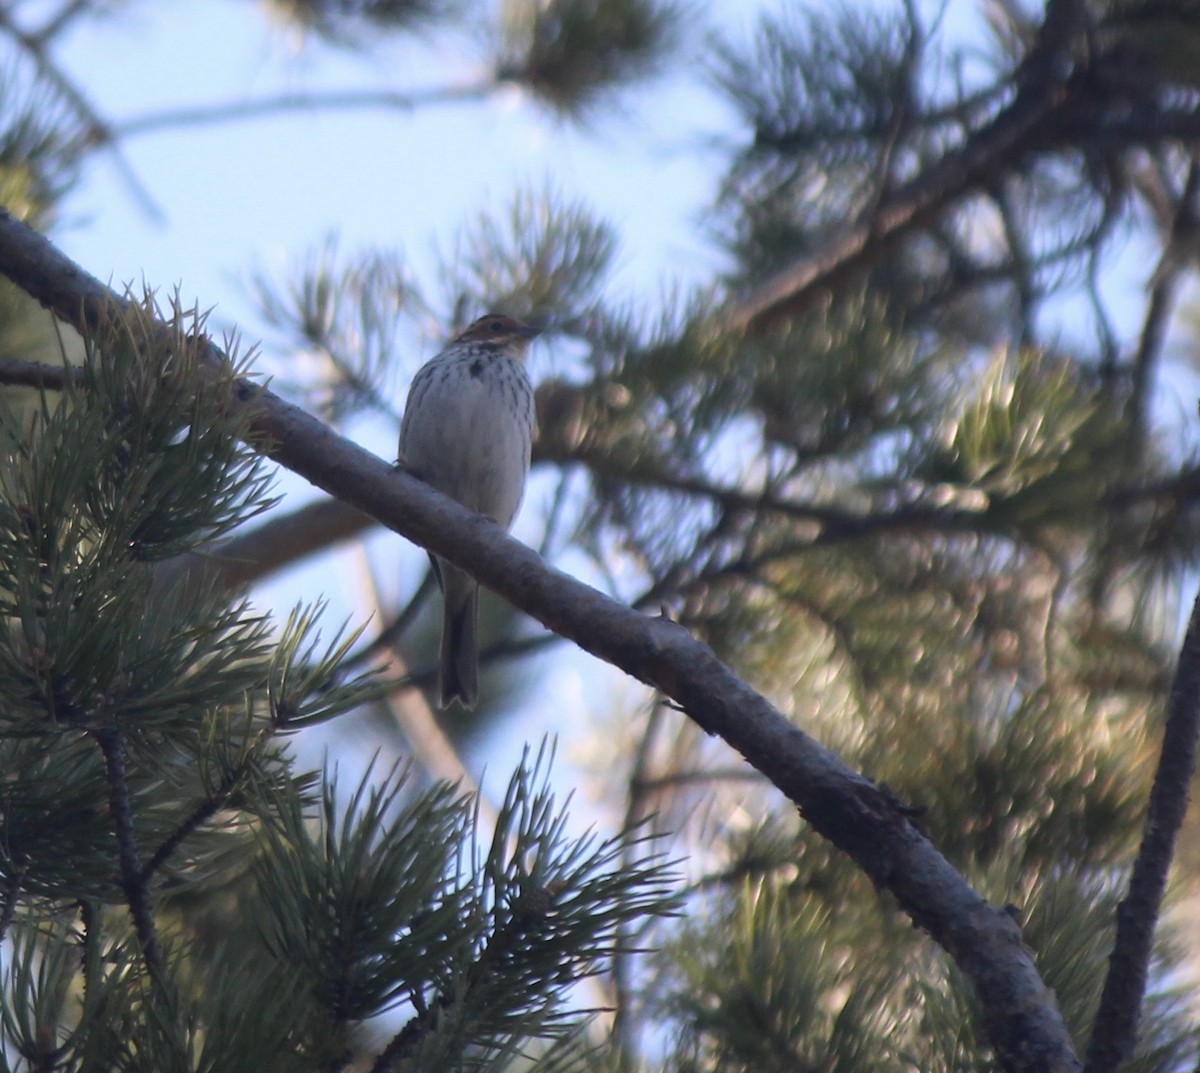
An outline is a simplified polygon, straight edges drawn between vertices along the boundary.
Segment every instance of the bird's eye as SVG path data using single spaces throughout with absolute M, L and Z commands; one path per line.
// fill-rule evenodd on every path
M 497 319 L 490 322 L 488 326 L 491 331 L 498 333 L 504 331 L 504 324 L 501 320 Z

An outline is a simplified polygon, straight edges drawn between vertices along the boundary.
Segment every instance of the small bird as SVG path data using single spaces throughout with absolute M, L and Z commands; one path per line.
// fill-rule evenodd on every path
M 414 476 L 507 529 L 510 525 L 522 499 L 535 427 L 534 392 L 523 363 L 530 343 L 541 330 L 501 314 L 491 313 L 473 322 L 418 371 L 410 387 L 400 430 L 398 463 Z M 431 554 L 430 559 L 444 597 L 444 613 L 439 655 L 438 703 L 444 709 L 455 699 L 470 710 L 478 699 L 478 583 L 467 573 Z

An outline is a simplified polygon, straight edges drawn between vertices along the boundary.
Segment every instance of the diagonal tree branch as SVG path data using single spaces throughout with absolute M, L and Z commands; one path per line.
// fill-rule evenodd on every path
M 1113 1073 L 1133 1052 L 1153 947 L 1153 940 L 1176 840 L 1186 814 L 1200 731 L 1200 597 L 1196 598 L 1184 640 L 1171 690 L 1159 762 L 1152 788 L 1140 846 L 1132 871 L 1127 894 L 1118 908 L 1116 937 L 1087 1055 L 1086 1073 Z
M 37 388 L 42 390 L 63 391 L 72 375 L 70 371 L 64 367 L 22 360 L 18 358 L 0 356 L 0 384 Z
M 813 828 L 846 853 L 949 953 L 976 990 L 989 1039 L 1003 1068 L 1013 1073 L 1077 1071 L 1080 1067 L 1065 1026 L 1012 917 L 979 896 L 912 823 L 904 806 L 796 727 L 677 623 L 640 614 L 549 566 L 537 554 L 484 519 L 334 433 L 311 416 L 250 381 L 224 379 L 224 356 L 209 344 L 207 358 L 215 384 L 227 384 L 229 407 L 249 410 L 257 449 L 393 530 L 471 572 L 484 584 L 559 634 L 669 696 L 707 733 L 721 736 L 790 799 Z M 121 307 L 122 299 L 9 214 L 0 212 L 0 272 L 65 322 L 88 332 Z

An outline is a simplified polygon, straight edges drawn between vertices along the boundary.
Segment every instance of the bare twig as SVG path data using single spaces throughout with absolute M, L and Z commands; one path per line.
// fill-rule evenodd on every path
M 1117 933 L 1087 1055 L 1086 1073 L 1112 1073 L 1132 1055 L 1148 974 L 1154 936 L 1176 840 L 1187 809 L 1191 780 L 1195 770 L 1197 739 L 1200 734 L 1200 597 L 1196 600 L 1184 639 L 1171 691 L 1159 762 L 1150 796 L 1141 843 L 1130 878 L 1128 891 L 1117 912 Z
M 409 539 L 469 571 L 485 585 L 556 632 L 670 697 L 706 732 L 722 737 L 785 794 L 817 832 L 849 855 L 877 885 L 890 891 L 910 918 L 943 946 L 976 989 L 987 1035 L 1003 1068 L 1009 1071 L 1077 1071 L 1080 1066 L 1063 1022 L 1010 915 L 984 901 L 914 826 L 896 800 L 800 730 L 717 659 L 713 652 L 678 623 L 643 615 L 551 567 L 499 527 L 341 437 L 303 411 L 246 379 L 229 379 L 223 354 L 209 345 L 204 356 L 216 389 L 227 390 L 226 405 L 251 417 L 250 442 L 283 465 Z M 12 216 L 0 211 L 0 273 L 78 330 L 88 332 L 122 310 L 124 301 Z
M 341 662 L 339 670 L 343 673 L 374 660 L 387 649 L 395 650 L 396 643 L 403 637 L 419 616 L 426 603 L 436 590 L 436 577 L 431 569 L 427 569 L 424 573 L 420 584 L 405 605 L 391 622 L 367 644 Z M 376 592 L 373 602 L 378 610 L 382 611 Z
M 479 650 L 479 667 L 486 670 L 491 664 L 535 654 L 563 640 L 560 636 L 551 631 L 523 637 L 503 638 Z M 409 672 L 395 682 L 395 692 L 407 689 L 432 690 L 437 678 L 437 667 L 433 664 Z
M 632 830 L 648 818 L 647 802 L 650 795 L 646 789 L 658 735 L 668 710 L 658 697 L 654 697 L 634 757 L 633 767 L 629 777 L 627 804 L 622 830 Z M 612 963 L 613 988 L 615 996 L 612 1029 L 614 1039 L 624 1055 L 631 1056 L 635 1053 L 631 1004 L 633 1000 L 632 961 L 634 957 L 634 945 L 630 938 L 633 929 L 627 921 L 618 930 L 619 939 Z M 640 847 L 639 843 L 631 841 L 623 846 L 621 856 L 622 867 L 632 867 L 633 857 Z
M 477 782 L 465 765 L 457 748 L 439 725 L 426 697 L 407 687 L 412 684 L 410 679 L 392 690 L 382 701 L 406 741 L 412 753 L 431 780 L 439 780 L 458 785 L 463 792 L 472 794 L 477 800 L 483 818 L 491 825 L 495 824 L 497 811 L 490 801 L 484 797 Z M 359 553 L 364 581 L 362 600 L 366 611 L 376 616 L 382 613 L 379 589 L 364 550 L 360 549 Z M 419 607 L 422 602 L 415 597 L 409 604 L 409 609 Z M 420 589 L 432 585 L 431 571 Z M 378 638 L 367 649 L 375 649 Z
M 482 81 L 456 86 L 441 86 L 412 90 L 357 89 L 317 93 L 295 92 L 251 100 L 219 102 L 148 113 L 110 124 L 106 131 L 110 140 L 125 139 L 154 132 L 248 120 L 278 115 L 313 111 L 386 109 L 409 112 L 424 105 L 457 103 L 483 99 L 496 91 L 498 84 L 491 78 Z
M 39 29 L 30 35 L 33 40 L 43 45 L 59 34 L 91 6 L 91 0 L 66 0 L 60 10 L 48 18 Z

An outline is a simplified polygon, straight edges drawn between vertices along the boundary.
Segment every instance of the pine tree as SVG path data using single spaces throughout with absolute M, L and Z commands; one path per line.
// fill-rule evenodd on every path
M 1065 1026 L 1088 1070 L 1194 1068 L 1199 1045 L 1187 972 L 1195 948 L 1166 921 L 1145 953 L 1194 759 L 1197 675 L 1192 634 L 1171 677 L 1196 551 L 1195 460 L 1159 399 L 1171 370 L 1165 341 L 1195 259 L 1198 16 L 1189 4 L 1049 2 L 1040 10 L 994 5 L 982 50 L 918 5 L 769 12 L 746 40 L 709 39 L 707 73 L 743 124 L 705 224 L 729 266 L 702 291 L 631 306 L 608 293 L 619 235 L 564 194 L 519 190 L 507 215 L 468 222 L 438 284 L 411 280 L 397 251 L 318 249 L 286 283 L 258 283 L 271 348 L 324 359 L 294 396 L 338 428 L 365 411 L 389 414 L 401 331 L 428 318 L 447 326 L 494 306 L 546 319 L 573 372 L 539 384 L 537 470 L 559 481 L 541 555 L 589 567 L 646 626 L 519 559 L 466 530 L 440 531 L 419 491 L 348 453 L 323 472 L 313 428 L 258 388 L 233 342 L 215 349 L 195 314 L 68 280 L 49 252 L 16 255 L 17 229 L 0 230 L 6 384 L 0 535 L 2 750 L 2 1044 L 8 1069 L 342 1069 L 359 1055 L 382 1069 L 944 1070 L 1078 1068 L 987 989 L 1010 968 L 979 967 L 983 932 L 1027 951 Z M 431 582 L 418 578 L 379 638 L 328 628 L 315 605 L 273 624 L 243 592 L 257 577 L 368 526 L 356 506 L 413 537 L 454 544 L 504 596 L 656 688 L 611 705 L 585 759 L 619 817 L 611 837 L 572 837 L 550 787 L 546 752 L 528 752 L 496 813 L 439 777 L 466 775 L 423 707 Z M 508 0 L 492 29 L 493 61 L 477 85 L 424 96 L 477 99 L 512 84 L 561 122 L 588 122 L 677 60 L 689 13 L 670 3 Z M 120 150 L 120 138 L 67 94 L 4 115 L 0 175 L 10 214 L 52 230 L 54 201 L 88 152 Z M 360 781 L 299 768 L 288 737 L 365 706 L 399 721 L 422 770 L 376 762 Z M 283 20 L 356 55 L 378 34 L 450 34 L 457 14 L 433 4 L 274 3 Z M 494 689 L 532 690 L 521 654 L 556 641 L 492 610 Z M 1106 287 L 1132 234 L 1155 255 L 1138 329 Z M 272 499 L 265 455 L 332 489 L 348 503 L 293 509 Z M 44 62 L 61 22 L 91 17 L 92 4 L 67 4 L 39 33 L 0 29 Z M 951 870 L 916 876 L 935 848 L 986 902 L 947 917 Z M 1195 896 L 1195 842 L 1186 832 L 1170 877 L 1179 906 Z M 597 973 L 608 1015 L 581 1028 L 577 982 Z M 84 342 L 31 330 L 30 296 L 53 308 Z M 232 116 L 218 108 L 205 116 L 149 115 L 121 134 Z M 813 739 L 867 778 L 847 777 Z M 391 671 L 363 669 L 390 650 Z

